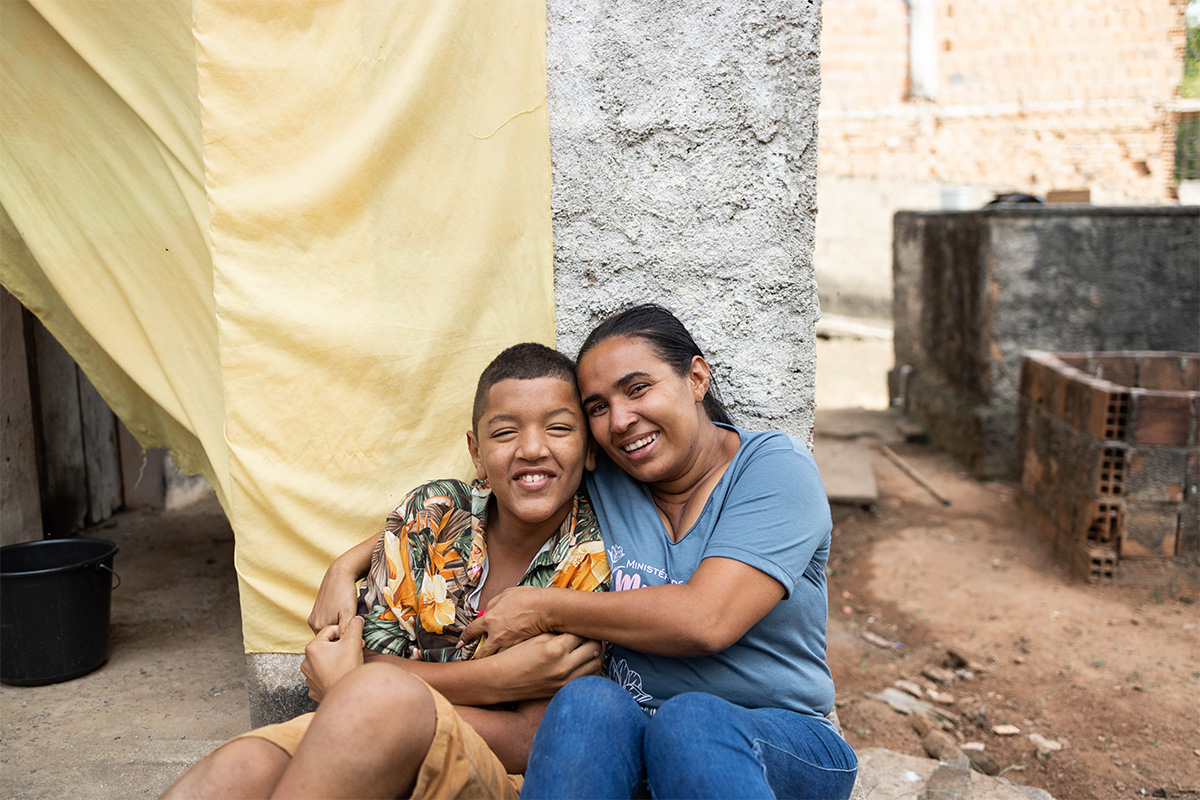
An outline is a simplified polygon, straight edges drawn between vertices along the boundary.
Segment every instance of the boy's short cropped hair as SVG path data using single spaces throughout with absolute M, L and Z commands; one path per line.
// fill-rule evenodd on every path
M 529 380 L 548 377 L 561 379 L 576 387 L 575 364 L 572 359 L 556 350 L 538 343 L 527 342 L 514 345 L 506 349 L 496 356 L 483 371 L 478 382 L 473 404 L 472 429 L 477 431 L 478 423 L 485 413 L 490 389 L 501 381 L 510 379 Z

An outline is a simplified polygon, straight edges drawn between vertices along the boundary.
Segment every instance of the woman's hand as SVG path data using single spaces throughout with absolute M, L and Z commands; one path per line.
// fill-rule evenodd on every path
M 332 687 L 343 677 L 364 662 L 362 634 L 364 619 L 356 616 L 348 622 L 344 635 L 339 636 L 337 625 L 325 626 L 305 648 L 305 658 L 301 665 L 301 671 L 309 688 L 309 697 L 319 703 Z
M 545 605 L 550 593 L 561 590 L 517 586 L 504 590 L 488 601 L 486 610 L 463 631 L 460 640 L 465 643 L 483 634 L 488 635 L 480 644 L 475 657 L 484 657 L 513 646 L 518 643 L 550 630 L 543 616 Z
M 495 666 L 502 667 L 506 677 L 501 680 L 515 699 L 549 698 L 567 683 L 575 678 L 598 673 L 602 666 L 603 643 L 571 634 L 542 633 L 506 649 L 492 658 Z

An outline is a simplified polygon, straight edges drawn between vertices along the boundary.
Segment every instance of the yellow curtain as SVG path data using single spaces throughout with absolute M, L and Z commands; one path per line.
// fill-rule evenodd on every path
M 145 446 L 169 442 L 184 463 L 206 472 L 234 525 L 247 652 L 299 652 L 310 635 L 304 623 L 320 576 L 334 555 L 378 528 L 385 513 L 415 482 L 469 472 L 464 437 L 477 373 L 501 347 L 520 340 L 553 340 L 543 3 L 198 0 L 194 3 L 108 1 L 0 4 L 4 103 L 0 121 L 3 284 L 46 322 Z

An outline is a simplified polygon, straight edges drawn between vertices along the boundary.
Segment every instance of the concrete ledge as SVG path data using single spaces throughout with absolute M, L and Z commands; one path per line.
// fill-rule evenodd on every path
M 304 656 L 297 654 L 269 653 L 246 653 L 246 665 L 249 691 L 251 722 L 255 728 L 288 720 L 316 709 L 316 704 L 308 697 L 307 688 L 299 668 Z

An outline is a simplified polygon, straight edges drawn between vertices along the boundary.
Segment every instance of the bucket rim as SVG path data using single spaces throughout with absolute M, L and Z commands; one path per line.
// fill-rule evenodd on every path
M 64 544 L 82 542 L 103 544 L 108 546 L 104 552 L 73 563 L 39 570 L 4 571 L 0 568 L 0 578 L 6 580 L 54 574 L 74 570 L 92 567 L 114 557 L 119 551 L 119 546 L 110 540 L 90 537 L 70 537 L 59 539 L 45 539 L 12 544 L 0 548 L 0 554 L 16 550 L 33 549 L 41 547 L 56 547 Z

